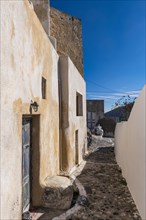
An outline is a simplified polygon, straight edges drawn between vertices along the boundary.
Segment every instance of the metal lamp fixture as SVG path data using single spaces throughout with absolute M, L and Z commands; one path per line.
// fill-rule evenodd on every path
M 36 113 L 38 110 L 39 104 L 38 106 L 37 102 L 33 102 L 31 99 L 31 104 L 30 105 L 31 109 L 33 109 Z

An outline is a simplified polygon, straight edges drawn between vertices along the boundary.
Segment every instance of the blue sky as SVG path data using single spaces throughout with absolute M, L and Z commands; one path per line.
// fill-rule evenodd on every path
M 146 47 L 145 37 L 146 26 L 145 22 L 146 16 L 145 14 L 146 8 L 144 0 L 113 0 L 60 0 L 51 0 L 51 6 L 68 13 L 81 19 L 82 21 L 83 41 L 84 63 L 84 71 L 87 89 L 87 99 L 105 99 L 105 112 L 111 109 L 111 107 L 117 99 L 124 95 L 128 94 L 132 96 L 138 96 L 139 92 L 143 87 L 145 83 L 145 69 Z

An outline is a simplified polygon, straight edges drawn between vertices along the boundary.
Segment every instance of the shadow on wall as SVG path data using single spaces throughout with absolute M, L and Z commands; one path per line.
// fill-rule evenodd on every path
M 41 196 L 43 192 L 43 188 L 41 187 L 39 178 L 40 176 L 40 148 L 39 144 L 40 140 L 39 141 L 39 136 L 40 130 L 39 132 L 40 126 L 40 120 L 39 116 L 36 116 L 32 117 L 32 136 L 31 153 L 31 205 L 34 206 L 40 206 L 43 202 Z
M 68 169 L 69 164 L 68 157 L 68 148 L 67 150 L 68 146 L 68 145 L 66 137 L 65 132 L 62 132 L 62 166 L 61 164 L 62 171 L 67 171 Z

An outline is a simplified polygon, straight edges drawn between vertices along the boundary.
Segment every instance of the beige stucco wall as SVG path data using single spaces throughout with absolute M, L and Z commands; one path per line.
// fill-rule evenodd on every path
M 40 158 L 39 183 L 41 187 L 44 187 L 44 180 L 47 176 L 57 174 L 59 171 L 59 119 L 58 96 L 58 56 L 56 52 L 36 15 L 31 5 L 27 0 L 21 1 L 3 0 L 0 1 L 1 7 L 1 53 L 1 135 L 1 214 L 0 219 L 21 219 L 22 199 L 22 115 L 30 114 L 29 109 L 31 100 L 36 101 L 39 105 L 39 109 L 37 113 L 31 112 L 34 114 L 40 115 L 40 137 L 39 143 Z M 43 75 L 47 80 L 47 99 L 42 100 L 41 87 L 41 79 Z
M 87 143 L 86 142 L 86 85 L 84 80 L 69 57 L 65 57 L 63 56 L 61 57 L 60 58 L 59 67 L 60 71 L 59 71 L 61 78 L 62 98 L 62 104 L 61 102 L 62 108 L 62 162 L 62 168 L 63 170 L 67 170 L 69 172 L 74 168 L 75 164 L 75 131 L 78 130 L 78 148 L 79 164 L 82 160 L 82 156 L 83 154 L 86 150 Z M 83 116 L 76 116 L 76 92 L 80 93 L 83 97 Z
M 145 131 L 146 117 L 145 119 L 146 111 L 146 85 L 135 103 L 128 121 L 126 122 L 122 122 L 117 124 L 115 132 L 115 148 L 116 158 L 118 163 L 122 169 L 123 176 L 126 178 L 128 185 L 130 191 L 136 204 L 141 216 L 143 220 L 146 219 L 146 146 Z

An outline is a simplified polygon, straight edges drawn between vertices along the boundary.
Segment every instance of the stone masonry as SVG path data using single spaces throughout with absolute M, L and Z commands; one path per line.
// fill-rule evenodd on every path
M 69 56 L 76 67 L 82 76 L 84 75 L 83 66 L 83 61 L 82 42 L 82 31 L 81 20 L 71 16 L 58 10 L 51 7 L 50 10 L 50 35 L 56 38 L 57 42 L 57 51 L 59 55 L 62 55 Z
M 50 34 L 49 19 L 50 21 L 49 10 L 50 4 L 48 0 L 29 0 L 29 2 L 33 4 L 33 7 L 36 14 L 42 25 L 44 29 L 48 36 Z
M 92 144 L 89 148 L 89 154 L 85 157 L 86 163 L 83 170 L 77 178 L 84 187 L 87 193 L 88 205 L 85 205 L 78 211 L 69 216 L 70 217 L 65 219 L 70 220 L 112 220 L 141 220 L 141 218 L 136 207 L 133 199 L 131 195 L 127 186 L 126 180 L 122 177 L 122 172 L 115 159 L 114 149 L 113 144 L 109 138 L 103 138 L 103 147 L 101 141 L 99 141 L 94 135 Z

